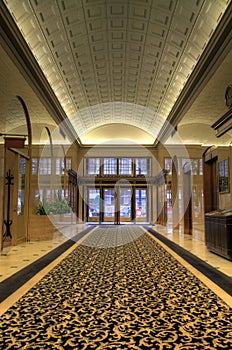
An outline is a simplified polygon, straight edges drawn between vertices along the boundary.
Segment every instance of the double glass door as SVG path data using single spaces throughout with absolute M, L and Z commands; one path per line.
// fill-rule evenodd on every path
M 92 189 L 88 187 L 87 206 L 87 221 L 100 222 L 109 222 L 118 224 L 128 222 L 148 222 L 148 214 L 147 205 L 148 201 L 147 194 L 147 189 L 128 187 L 124 186 L 122 187 L 101 187 Z
M 111 188 L 103 188 L 103 222 L 108 222 L 106 221 L 118 223 L 123 222 L 128 222 L 132 221 L 132 194 L 133 196 L 132 188 L 128 187 L 129 188 L 118 188 L 117 189 Z

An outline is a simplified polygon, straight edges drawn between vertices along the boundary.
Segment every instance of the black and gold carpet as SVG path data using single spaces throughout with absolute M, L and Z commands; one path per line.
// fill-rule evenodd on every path
M 182 265 L 143 229 L 137 226 L 113 227 L 97 227 L 80 245 L 44 277 L 1 317 L 0 332 L 0 349 L 107 349 L 210 349 L 232 349 L 232 309 Z

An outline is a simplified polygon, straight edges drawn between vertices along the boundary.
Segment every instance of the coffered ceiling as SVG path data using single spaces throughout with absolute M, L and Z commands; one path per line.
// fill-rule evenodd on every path
M 231 135 L 227 135 L 217 141 L 211 126 L 226 110 L 224 99 L 225 89 L 232 79 L 228 74 L 229 54 L 228 44 L 217 59 L 220 64 L 214 65 L 201 74 L 202 79 L 193 94 L 189 81 L 194 82 L 194 74 L 204 53 L 215 48 L 211 42 L 230 2 L 226 0 L 66 0 L 3 0 L 39 65 L 64 112 L 60 121 L 67 116 L 81 144 L 111 141 L 117 139 L 150 144 L 160 140 L 168 129 L 164 142 L 175 142 L 175 137 L 170 137 L 177 125 L 184 142 L 209 144 L 218 142 L 228 144 Z M 181 103 L 183 108 L 176 111 Z M 201 124 L 203 133 L 198 131 Z

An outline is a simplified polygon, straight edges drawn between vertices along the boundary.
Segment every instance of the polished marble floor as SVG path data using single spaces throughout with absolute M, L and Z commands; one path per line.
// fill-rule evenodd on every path
M 89 225 L 81 224 L 72 225 L 61 226 L 54 234 L 53 239 L 49 241 L 37 241 L 25 242 L 16 246 L 7 247 L 1 252 L 0 259 L 0 282 L 1 282 L 12 275 L 35 261 L 51 251 L 66 241 L 85 229 Z
M 205 243 L 205 238 L 204 228 L 200 225 L 194 227 L 193 230 L 192 235 L 188 235 L 184 234 L 181 226 L 177 229 L 173 230 L 171 223 L 166 225 L 168 226 L 154 225 L 153 227 L 156 231 L 185 249 L 213 267 L 230 277 L 232 277 L 232 262 L 227 259 L 209 251 Z
M 32 263 L 52 250 L 67 240 L 69 239 L 89 226 L 86 224 L 73 224 L 64 226 L 54 234 L 53 240 L 47 241 L 38 241 L 28 242 L 15 246 L 8 247 L 1 252 L 0 259 L 0 282 L 9 277 L 26 266 Z M 152 228 L 164 236 L 198 257 L 223 273 L 232 278 L 232 262 L 209 251 L 204 242 L 204 230 L 200 226 L 194 229 L 192 236 L 183 234 L 181 227 L 177 230 L 173 230 L 171 225 L 169 223 L 167 226 L 153 225 Z

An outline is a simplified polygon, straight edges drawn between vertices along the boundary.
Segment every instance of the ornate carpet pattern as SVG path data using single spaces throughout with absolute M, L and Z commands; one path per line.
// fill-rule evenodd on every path
M 115 349 L 212 349 L 232 349 L 232 310 L 226 304 L 174 258 L 149 235 L 139 227 L 126 227 L 98 228 L 93 231 L 88 238 L 54 268 L 1 317 L 0 330 L 0 349 Z
M 93 227 L 88 227 L 77 234 L 50 252 L 24 268 L 0 283 L 0 303 L 8 297 L 25 283 L 55 259 L 72 246 L 79 240 L 85 236 L 89 231 L 93 229 Z

